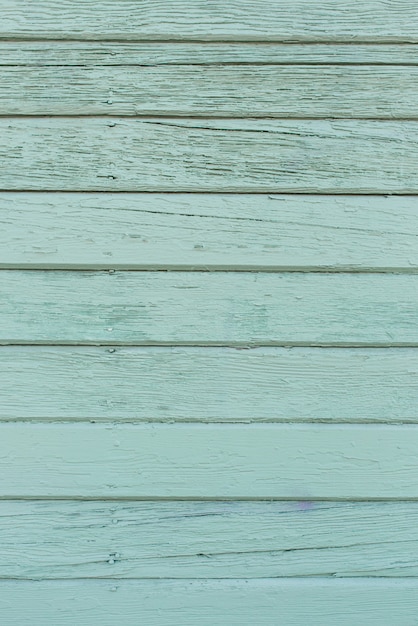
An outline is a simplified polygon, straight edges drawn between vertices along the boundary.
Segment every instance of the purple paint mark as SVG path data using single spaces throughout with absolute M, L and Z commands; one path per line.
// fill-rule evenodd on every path
M 314 507 L 314 502 L 307 500 L 301 500 L 303 501 L 298 501 L 297 505 L 299 510 L 302 511 L 309 511 L 313 509 Z

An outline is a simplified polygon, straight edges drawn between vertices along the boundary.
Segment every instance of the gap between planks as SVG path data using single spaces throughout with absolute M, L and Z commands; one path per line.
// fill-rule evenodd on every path
M 262 44 L 263 48 L 279 48 L 317 46 L 325 49 L 333 46 L 355 47 L 362 46 L 382 48 L 389 47 L 394 49 L 399 46 L 416 47 L 418 43 L 410 40 L 399 40 L 398 42 L 378 40 L 347 40 L 335 38 L 323 41 L 312 39 L 277 41 L 266 39 L 234 39 L 220 38 L 207 40 L 203 38 L 187 39 L 166 38 L 133 40 L 115 37 L 108 37 L 104 39 L 87 39 L 83 37 L 54 38 L 50 37 L 40 37 L 34 36 L 30 38 L 22 36 L 8 37 L 0 35 L 0 43 L 21 43 L 28 46 L 32 43 L 59 44 L 64 46 L 74 44 L 90 46 L 99 46 L 103 43 L 119 43 L 125 46 L 132 46 L 157 47 L 167 44 L 180 47 L 194 46 L 199 45 L 209 49 L 218 45 L 225 45 L 229 47 L 243 47 L 250 48 L 254 45 L 258 47 Z
M 2 262 L 0 266 L 0 271 L 51 272 L 59 271 L 64 272 L 104 272 L 108 273 L 121 272 L 156 272 L 167 273 L 171 272 L 182 273 L 239 273 L 244 274 L 271 273 L 334 274 L 386 274 L 401 275 L 418 273 L 418 267 L 380 267 L 376 268 L 367 266 L 359 268 L 348 265 L 337 267 L 305 266 L 297 266 L 289 267 L 285 265 L 272 266 L 256 265 L 236 266 L 232 264 L 228 265 L 204 265 L 196 264 L 189 266 L 172 264 L 156 265 L 138 265 L 118 263 L 114 264 L 94 263 L 88 264 L 66 263 L 16 263 L 10 264 Z
M 312 121 L 339 122 L 362 121 L 368 122 L 391 123 L 395 121 L 404 122 L 418 122 L 418 115 L 405 117 L 398 115 L 391 118 L 371 116 L 352 117 L 324 116 L 295 117 L 289 116 L 279 117 L 267 114 L 261 115 L 248 115 L 212 116 L 206 112 L 204 115 L 174 115 L 170 113 L 168 117 L 173 120 L 183 121 L 188 120 L 199 122 L 206 120 L 213 122 L 220 121 L 241 121 L 307 122 Z M 68 119 L 72 120 L 79 119 L 100 119 L 107 120 L 117 116 L 120 120 L 150 122 L 149 114 L 143 115 L 138 114 L 132 115 L 120 113 L 114 113 L 110 111 L 108 115 L 95 113 L 87 114 L 78 113 L 73 115 L 65 113 L 66 115 L 47 113 L 29 115 L 11 114 L 0 114 L 0 120 L 31 120 L 52 118 L 56 120 L 61 119 Z M 178 192 L 167 191 L 143 190 L 137 191 L 112 189 L 110 193 L 169 193 L 240 193 L 261 195 L 262 193 L 271 194 L 284 193 L 288 195 L 292 194 L 306 195 L 307 191 L 295 191 L 291 189 L 283 191 L 269 190 L 265 191 L 246 191 L 242 192 L 224 190 L 220 192 L 211 190 L 207 191 L 192 191 L 182 190 Z M 336 189 L 330 192 L 319 190 L 317 195 L 379 195 L 374 191 L 365 191 L 360 194 L 352 193 L 346 191 L 340 192 Z M 28 192 L 69 192 L 69 189 L 48 189 L 22 189 Z M 381 195 L 389 195 L 412 196 L 418 194 L 410 192 L 385 192 Z M 73 192 L 106 192 L 106 190 L 88 189 L 77 189 Z M 0 193 L 16 192 L 16 189 L 1 188 Z M 316 192 L 309 191 L 310 196 Z
M 59 39 L 55 36 L 48 37 L 48 32 L 41 36 L 33 35 L 14 37 L 0 35 L 0 44 L 26 43 L 65 44 L 116 44 L 133 45 L 138 44 L 151 46 L 160 44 L 177 45 L 233 45 L 260 45 L 283 46 L 287 47 L 296 46 L 334 46 L 334 45 L 351 47 L 362 46 L 377 46 L 410 47 L 418 44 L 418 37 L 409 39 L 404 38 L 394 39 L 388 37 L 377 40 L 371 39 L 361 39 L 349 40 L 341 38 L 316 40 L 312 39 L 292 39 L 242 38 L 227 39 L 223 38 L 186 38 L 182 39 L 177 37 L 169 38 L 150 37 L 141 39 L 117 37 L 90 36 L 86 34 L 84 38 L 63 35 Z
M 72 347 L 95 347 L 104 348 L 108 347 L 149 348 L 221 348 L 243 350 L 248 350 L 260 348 L 290 348 L 348 349 L 359 349 L 418 348 L 418 341 L 396 342 L 387 341 L 383 343 L 363 342 L 340 342 L 336 341 L 330 342 L 289 341 L 233 342 L 212 342 L 208 341 L 200 342 L 176 341 L 145 341 L 141 342 L 129 341 L 110 341 L 102 342 L 94 340 L 53 341 L 43 340 L 35 341 L 31 340 L 25 341 L 0 340 L 0 347 L 55 347 L 59 348 Z
M 76 195 L 85 194 L 102 194 L 105 196 L 117 194 L 122 196 L 135 195 L 147 195 L 152 196 L 158 195 L 171 196 L 182 195 L 192 197 L 206 195 L 221 196 L 225 195 L 232 196 L 256 196 L 275 197 L 281 195 L 303 197 L 322 197 L 327 198 L 334 196 L 341 198 L 345 197 L 350 198 L 370 198 L 370 196 L 381 198 L 405 198 L 409 197 L 414 198 L 418 198 L 418 192 L 409 192 L 389 191 L 385 190 L 380 192 L 356 192 L 344 191 L 340 192 L 326 191 L 308 192 L 304 191 L 294 190 L 288 192 L 256 191 L 217 191 L 211 190 L 207 191 L 191 190 L 182 191 L 172 190 L 158 192 L 151 190 L 140 191 L 134 190 L 111 190 L 101 189 L 90 191 L 92 190 L 42 189 L 33 189 L 29 190 L 23 189 L 18 190 L 11 188 L 1 188 L 0 193 L 27 194 L 72 194 Z M 321 120 L 325 121 L 351 121 L 349 120 Z M 15 119 L 18 120 L 26 116 L 16 116 Z M 108 116 L 102 116 L 103 120 L 108 121 Z M 378 120 L 381 121 L 391 122 L 391 120 Z M 279 120 L 265 120 L 268 121 L 281 121 Z M 229 122 L 232 119 L 227 118 Z
M 388 40 L 365 40 L 357 39 L 349 41 L 344 39 L 314 40 L 305 39 L 301 40 L 286 40 L 246 39 L 201 39 L 179 39 L 175 38 L 169 39 L 160 38 L 139 40 L 110 37 L 103 38 L 59 37 L 61 38 L 30 36 L 32 37 L 7 37 L 0 35 L 0 43 L 7 45 L 17 43 L 27 44 L 34 43 L 71 45 L 76 44 L 95 45 L 106 44 L 139 45 L 149 47 L 167 44 L 175 46 L 200 45 L 207 47 L 218 45 L 237 46 L 244 46 L 248 47 L 260 45 L 272 47 L 295 47 L 316 46 L 325 48 L 337 45 L 351 47 L 365 46 L 370 47 L 413 47 L 417 45 L 418 41 L 413 41 L 409 39 L 402 39 L 398 41 Z
M 174 121 L 183 122 L 191 121 L 199 124 L 220 122 L 261 121 L 276 123 L 285 122 L 329 122 L 338 123 L 375 122 L 391 124 L 395 122 L 414 122 L 418 121 L 418 115 L 410 116 L 395 115 L 391 117 L 370 116 L 352 117 L 346 116 L 320 115 L 316 116 L 286 115 L 278 116 L 266 113 L 261 115 L 253 114 L 211 115 L 208 111 L 198 115 L 191 113 L 178 114 L 170 112 L 157 113 L 158 118 L 147 113 L 126 114 L 109 110 L 109 113 L 69 113 L 57 114 L 46 112 L 30 114 L 0 113 L 0 119 L 18 121 L 31 120 L 90 120 L 88 119 L 112 123 L 116 119 L 131 122 L 139 121 L 159 125 L 170 125 L 166 122 Z M 171 190 L 159 192 L 151 191 L 119 190 L 111 190 L 111 193 L 167 193 L 196 194 L 203 193 L 226 194 L 224 193 L 267 195 L 314 195 L 316 192 L 296 191 L 236 191 L 219 191 Z M 358 193 L 344 190 L 334 192 L 318 191 L 316 195 L 333 195 L 356 196 L 378 195 L 387 196 L 405 195 L 416 196 L 418 192 L 404 192 L 392 191 L 372 192 L 362 191 Z M 236 132 L 242 131 L 229 128 L 219 129 L 202 126 L 195 127 L 183 125 L 179 128 L 202 130 L 212 130 Z M 68 190 L 53 189 L 44 189 L 22 190 L 30 193 L 61 192 L 72 193 Z M 0 188 L 2 193 L 10 191 L 15 193 L 19 190 Z M 247 132 L 269 132 L 271 131 L 254 129 Z M 105 192 L 107 190 L 92 190 L 96 193 Z M 75 188 L 74 193 L 79 193 L 83 191 Z M 171 127 L 177 127 L 173 123 Z
M 200 503 L 209 502 L 220 502 L 224 503 L 235 502 L 243 503 L 248 502 L 255 502 L 257 503 L 268 502 L 298 503 L 307 501 L 317 503 L 323 502 L 326 503 L 347 504 L 366 503 L 376 504 L 391 503 L 418 503 L 418 496 L 414 497 L 403 496 L 401 497 L 379 496 L 367 497 L 363 498 L 358 496 L 347 498 L 335 496 L 330 497 L 322 496 L 310 496 L 306 499 L 299 496 L 292 497 L 282 496 L 278 497 L 234 496 L 217 496 L 213 497 L 209 496 L 126 496 L 90 496 L 66 495 L 62 496 L 58 495 L 51 496 L 45 495 L 39 496 L 27 495 L 20 495 L 16 496 L 10 495 L 0 495 L 0 502 L 102 502 L 114 502 L 115 504 L 127 502 L 136 502 L 147 503 L 162 502 L 166 503 L 193 502 Z M 45 422 L 36 422 L 40 425 L 45 425 Z

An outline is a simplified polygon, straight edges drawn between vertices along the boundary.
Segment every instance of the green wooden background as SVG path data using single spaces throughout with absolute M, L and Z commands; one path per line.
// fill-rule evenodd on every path
M 38 0 L 0 0 L 0 624 L 13 626 L 417 626 L 418 609 L 418 4 L 412 0 L 245 0 Z

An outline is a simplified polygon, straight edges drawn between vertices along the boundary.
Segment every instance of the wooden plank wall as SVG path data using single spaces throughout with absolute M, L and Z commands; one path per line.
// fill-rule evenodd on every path
M 371 0 L 320 2 L 309 0 L 170 0 L 0 0 L 0 623 L 6 626 L 138 626 L 354 626 L 417 626 L 418 601 L 418 4 L 412 0 Z

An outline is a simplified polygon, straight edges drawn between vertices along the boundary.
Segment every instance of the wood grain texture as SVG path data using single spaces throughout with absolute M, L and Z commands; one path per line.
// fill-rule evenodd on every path
M 110 272 L 30 271 L 3 270 L 0 274 L 0 344 L 35 344 L 217 345 L 291 345 L 418 346 L 418 274 L 259 273 L 212 272 Z
M 43 626 L 47 624 L 90 626 L 95 625 L 112 626 L 123 618 L 123 626 L 137 626 L 139 622 L 152 626 L 194 626 L 198 623 L 204 626 L 218 626 L 223 623 L 232 626 L 277 626 L 278 620 L 287 626 L 334 626 L 337 615 L 340 626 L 351 626 L 355 623 L 370 626 L 416 625 L 418 583 L 416 579 L 404 580 L 317 580 L 268 579 L 262 580 L 203 581 L 199 580 L 171 581 L 167 580 L 125 581 L 1 581 L 0 613 L 6 623 L 22 626 Z
M 6 623 L 22 626 L 44 626 L 50 624 L 89 626 L 95 625 L 112 626 L 123 618 L 123 626 L 137 626 L 142 623 L 152 626 L 194 626 L 198 623 L 204 626 L 218 626 L 223 623 L 232 626 L 277 626 L 278 622 L 287 626 L 335 626 L 336 615 L 340 626 L 353 626 L 356 622 L 366 626 L 392 626 L 396 624 L 415 626 L 418 607 L 418 583 L 416 579 L 402 580 L 336 580 L 266 579 L 258 580 L 204 581 L 200 580 L 96 581 L 0 581 L 0 614 Z
M 60 40 L 52 41 L 0 41 L 0 66 L 16 66 L 23 65 L 35 67 L 44 66 L 116 66 L 127 65 L 142 66 L 181 65 L 209 65 L 242 63 L 247 64 L 306 64 L 310 65 L 323 64 L 339 64 L 418 65 L 418 44 L 393 45 L 374 44 L 294 44 L 232 43 L 144 42 L 66 41 Z
M 138 502 L 0 501 L 0 528 L 2 547 L 0 578 L 38 579 L 85 578 L 157 578 L 163 575 L 169 578 L 274 578 L 286 576 L 383 577 L 408 577 L 417 575 L 418 506 L 416 502 L 343 503 L 329 502 Z
M 288 195 L 174 194 L 103 194 L 10 192 L 0 194 L 0 268 L 173 269 L 293 270 L 416 271 L 418 267 L 418 197 Z
M 206 2 L 202 0 L 145 1 L 0 0 L 0 174 L 0 431 L 0 622 L 18 626 L 47 624 L 180 626 L 313 625 L 415 626 L 417 622 L 418 420 L 417 283 L 418 100 L 418 7 L 410 0 L 337 0 L 317 6 L 308 0 Z
M 252 421 L 295 421 L 418 422 L 418 354 L 416 349 L 388 349 L 260 348 L 248 350 L 229 348 L 52 348 L 15 346 L 0 348 L 0 419 L 5 420 L 35 420 L 200 421 L 229 422 Z
M 0 498 L 46 497 L 79 498 L 129 498 L 278 499 L 414 499 L 418 498 L 418 426 L 264 424 L 248 425 L 159 424 L 133 425 L 2 423 L 0 427 Z
M 0 118 L 2 145 L 0 150 L 1 184 L 2 190 L 141 191 L 271 192 L 382 193 L 414 193 L 418 191 L 418 122 L 364 121 L 338 121 L 184 120 L 165 118 L 143 120 L 122 118 L 13 118 Z
M 42 0 L 34 3 L 29 0 L 1 0 L 2 20 L 0 34 L 3 38 L 96 39 L 147 40 L 265 41 L 341 41 L 418 42 L 418 10 L 414 0 L 361 0 L 354 4 L 345 0 L 314 4 L 309 0 L 281 0 L 277 2 L 267 2 L 230 0 L 209 3 L 204 0 L 172 0 L 168 11 L 166 3 L 159 0 L 150 0 L 139 3 L 134 0 L 127 0 L 117 5 L 111 0 L 85 0 L 81 3 L 76 0 L 68 0 L 64 3 L 53 0 Z
M 67 67 L 63 66 L 35 67 L 0 67 L 0 115 L 90 115 L 227 117 L 236 118 L 334 118 L 417 119 L 418 83 L 418 66 L 338 66 L 218 65 L 199 66 L 195 65 L 169 66 L 160 65 L 151 67 L 137 66 Z

